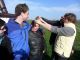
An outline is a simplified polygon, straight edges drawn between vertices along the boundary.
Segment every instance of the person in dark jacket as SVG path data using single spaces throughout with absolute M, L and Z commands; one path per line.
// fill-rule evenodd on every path
M 1 18 L 0 21 L 0 60 L 13 60 L 12 49 L 11 45 L 11 41 L 9 39 L 4 33 L 6 30 L 5 23 Z
M 29 33 L 29 38 L 30 52 L 30 60 L 42 60 L 44 48 L 44 40 L 42 31 L 39 27 L 41 26 L 38 24 L 34 22 L 36 21 L 32 21 L 32 27 Z

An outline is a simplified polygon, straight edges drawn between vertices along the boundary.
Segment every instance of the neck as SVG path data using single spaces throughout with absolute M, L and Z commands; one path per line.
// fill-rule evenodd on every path
M 34 28 L 32 28 L 32 32 L 35 32 L 37 31 L 34 31 Z
M 23 21 L 24 21 L 22 17 L 20 16 L 18 16 L 15 21 L 19 24 L 20 24 L 21 27 L 23 25 Z

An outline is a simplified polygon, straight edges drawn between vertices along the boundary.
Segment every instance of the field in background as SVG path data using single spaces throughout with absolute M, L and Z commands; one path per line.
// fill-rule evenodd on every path
M 77 28 L 77 35 L 74 43 L 73 50 L 74 48 L 74 53 L 71 57 L 70 60 L 80 60 L 80 22 L 77 22 L 76 27 L 77 25 L 76 30 Z M 47 30 L 45 30 L 44 38 L 45 38 L 46 45 L 47 51 L 47 55 L 45 57 L 46 59 L 44 60 L 50 60 L 51 54 L 52 54 L 51 51 L 51 47 L 49 43 L 50 34 L 52 34 Z M 29 20 L 29 22 L 30 22 L 30 21 Z

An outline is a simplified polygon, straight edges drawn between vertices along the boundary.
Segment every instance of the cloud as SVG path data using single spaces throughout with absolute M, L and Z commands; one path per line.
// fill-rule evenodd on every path
M 14 13 L 15 7 L 16 5 L 21 3 L 25 3 L 25 0 L 4 0 L 6 6 L 9 13 Z
M 20 3 L 26 3 L 29 6 L 29 9 L 30 9 L 30 17 L 34 17 L 38 15 L 45 16 L 45 17 L 49 17 L 50 18 L 54 16 L 55 17 L 56 15 L 58 17 L 64 14 L 64 13 L 67 13 L 67 12 L 73 12 L 73 13 L 76 13 L 79 16 L 80 15 L 80 5 L 78 3 L 72 4 L 66 6 L 50 6 L 50 7 L 43 4 L 39 2 L 30 1 L 30 0 L 14 0 L 14 1 L 13 0 L 4 0 L 5 1 L 6 6 L 9 12 L 9 13 L 14 13 L 15 7 L 16 5 Z M 13 1 L 13 2 L 12 1 Z M 12 3 L 11 2 L 12 2 Z M 48 15 L 47 15 L 48 14 Z
M 48 7 L 50 6 L 44 6 L 43 4 L 36 2 L 38 3 L 35 2 L 29 1 L 25 2 L 27 3 L 30 9 L 30 12 L 32 16 L 40 15 L 48 18 L 53 18 L 54 15 L 54 19 L 58 17 L 58 18 L 66 13 L 71 12 L 69 13 L 74 13 L 79 16 L 80 14 L 80 5 L 78 3 L 72 4 L 65 6 L 54 6 Z
M 72 12 L 77 13 L 75 12 L 80 12 L 80 9 L 79 4 L 76 3 L 76 4 L 67 5 L 66 7 L 64 6 L 60 7 L 62 6 L 54 6 L 52 7 L 42 6 L 42 4 L 33 2 L 30 1 L 30 3 L 28 0 L 27 4 L 29 4 L 31 10 L 38 10 L 36 9 L 41 10 L 47 12 L 51 12 L 49 13 L 54 12 L 60 13 L 63 12 L 61 13 L 68 12 Z

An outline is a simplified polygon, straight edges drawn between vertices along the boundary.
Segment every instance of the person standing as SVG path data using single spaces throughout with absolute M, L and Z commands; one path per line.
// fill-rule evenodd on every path
M 31 25 L 25 21 L 28 19 L 29 15 L 29 9 L 27 5 L 25 4 L 18 4 L 15 8 L 15 18 L 11 18 L 7 24 L 8 30 L 8 37 L 9 37 L 11 41 L 12 47 L 14 58 L 14 60 L 27 60 L 29 55 L 29 50 L 30 52 L 28 41 L 28 32 L 30 29 Z
M 45 45 L 43 34 L 42 30 L 41 29 L 39 24 L 38 24 L 34 21 L 32 21 L 31 26 L 32 24 L 31 30 L 29 32 L 29 38 L 30 52 L 30 60 L 42 60 L 43 56 L 43 53 L 45 49 L 44 45 Z
M 50 40 L 49 38 L 49 43 L 51 47 L 51 54 L 52 52 L 51 56 L 51 60 L 53 60 L 53 59 L 55 55 L 54 47 L 57 35 L 56 33 L 52 32 L 51 31 Z M 58 22 L 58 20 L 56 21 L 49 20 L 42 17 L 41 17 L 43 20 L 49 24 L 52 24 L 50 25 L 55 26 L 60 27 L 58 28 L 65 26 L 63 25 L 63 21 L 62 16 Z
M 54 47 L 55 55 L 55 60 L 68 60 L 68 59 L 70 56 L 72 49 L 73 45 L 76 35 L 76 28 L 75 24 L 76 20 L 76 15 L 72 13 L 66 13 L 63 17 L 64 27 L 59 28 L 55 26 L 53 26 L 49 24 L 42 20 L 42 18 L 38 17 L 36 21 L 36 23 L 40 24 L 41 25 L 50 31 L 56 33 L 57 35 Z
M 13 60 L 13 56 L 12 52 L 11 41 L 10 40 L 5 33 L 7 29 L 6 27 L 6 23 L 1 19 L 0 20 L 0 60 Z

